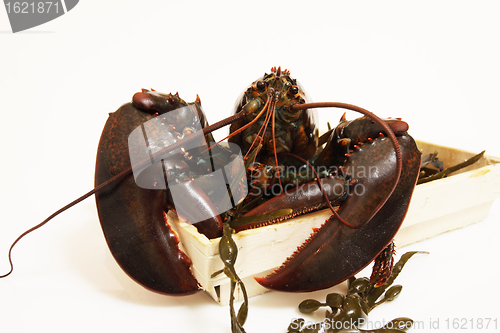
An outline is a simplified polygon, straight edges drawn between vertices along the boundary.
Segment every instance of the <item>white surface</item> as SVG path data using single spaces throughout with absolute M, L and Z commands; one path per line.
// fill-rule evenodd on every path
M 426 1 L 411 5 L 398 2 L 359 2 L 355 5 L 327 1 L 310 5 L 305 2 L 246 2 L 239 5 L 229 2 L 187 2 L 183 5 L 151 1 L 107 1 L 85 0 L 61 18 L 22 33 L 11 34 L 5 11 L 0 9 L 0 92 L 3 128 L 0 133 L 2 187 L 0 194 L 0 272 L 8 271 L 7 250 L 17 235 L 92 188 L 96 147 L 108 113 L 115 110 L 141 88 L 154 88 L 163 92 L 177 91 L 190 102 L 199 94 L 211 123 L 230 115 L 233 102 L 249 83 L 271 67 L 280 65 L 300 80 L 315 101 L 338 101 L 356 104 L 383 116 L 402 117 L 409 122 L 411 134 L 420 139 L 479 152 L 485 148 L 490 155 L 500 156 L 498 141 L 500 60 L 498 2 Z M 2 332 L 86 332 L 97 329 L 119 332 L 176 331 L 230 332 L 228 307 L 219 307 L 204 293 L 182 298 L 159 296 L 143 290 L 141 299 L 129 297 L 104 264 L 109 256 L 98 221 L 93 197 L 89 198 L 21 241 L 14 252 L 15 273 L 0 282 L 0 325 Z M 477 224 L 410 247 L 432 253 L 411 260 L 397 281 L 405 286 L 399 299 L 372 312 L 371 320 L 388 320 L 404 315 L 423 322 L 420 332 L 429 331 L 446 328 L 446 321 L 491 317 L 499 319 L 498 269 L 500 204 L 497 200 L 488 219 Z M 329 290 L 310 295 L 271 293 L 251 299 L 247 332 L 284 332 L 291 319 L 299 315 L 295 308 L 304 297 L 323 299 Z M 342 110 L 323 110 L 319 114 L 323 128 L 327 120 L 335 124 Z

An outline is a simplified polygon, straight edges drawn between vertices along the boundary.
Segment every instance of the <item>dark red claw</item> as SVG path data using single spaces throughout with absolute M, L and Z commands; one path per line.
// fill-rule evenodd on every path
M 207 196 L 194 181 L 184 181 L 175 184 L 176 188 L 175 194 L 177 200 L 188 203 L 188 209 L 177 210 L 177 213 L 183 217 L 186 221 L 200 221 L 193 224 L 197 229 L 201 233 L 210 239 L 221 237 L 223 232 L 222 231 L 223 223 L 217 211 Z M 212 216 L 212 218 L 205 218 L 208 216 Z
M 341 137 L 350 138 L 354 144 L 360 141 L 362 142 L 369 138 L 373 138 L 377 137 L 380 133 L 384 131 L 378 124 L 374 122 L 371 118 L 364 116 L 347 122 L 341 123 L 337 131 Z M 405 122 L 401 120 L 397 119 L 384 119 L 387 125 L 391 128 L 395 135 L 402 135 L 406 133 L 409 129 L 409 125 Z
M 269 213 L 276 210 L 291 208 L 291 204 L 295 207 L 306 207 L 315 205 L 324 202 L 323 194 L 315 180 L 302 185 L 297 188 L 293 188 L 269 200 L 257 207 L 246 213 L 244 216 L 250 216 Z M 331 201 L 336 200 L 343 196 L 346 190 L 346 181 L 338 177 L 329 177 L 321 179 L 321 183 L 328 197 Z
M 152 99 L 150 94 L 148 94 L 149 90 L 144 89 L 140 92 L 134 94 L 132 99 L 132 103 L 136 106 L 140 107 L 142 111 L 150 110 L 153 108 L 154 102 Z
M 133 175 L 129 175 L 121 181 L 104 189 L 96 194 L 96 201 L 101 225 L 108 245 L 112 254 L 120 266 L 129 276 L 147 289 L 164 294 L 183 295 L 194 293 L 199 289 L 197 282 L 190 272 L 190 260 L 178 248 L 178 240 L 166 223 L 163 209 L 165 193 L 163 190 L 150 190 L 139 188 L 134 181 Z M 152 115 L 139 111 L 129 102 L 110 115 L 103 131 L 99 145 L 97 156 L 95 186 L 99 185 L 130 166 L 130 162 L 128 150 L 128 136 L 135 128 L 153 117 Z
M 317 181 L 312 181 L 295 188 L 293 188 L 269 200 L 246 213 L 245 217 L 269 213 L 278 210 L 292 208 L 294 212 L 290 215 L 297 215 L 309 212 L 314 206 L 317 210 L 320 206 L 326 206 L 325 200 L 323 194 L 318 185 Z M 321 179 L 322 186 L 330 201 L 339 201 L 345 194 L 347 190 L 347 185 L 345 180 L 338 177 L 328 177 Z M 262 225 L 258 222 L 248 224 L 235 229 L 236 232 Z M 266 225 L 270 223 L 266 221 Z
M 134 94 L 132 99 L 132 103 L 137 109 L 148 113 L 153 114 L 157 113 L 162 114 L 183 106 L 188 104 L 177 95 L 165 94 L 157 92 L 154 90 L 150 91 L 143 89 L 142 92 L 138 92 Z
M 389 119 L 391 120 L 386 120 L 386 122 L 392 130 L 396 135 L 401 135 L 407 132 L 409 128 L 409 125 L 405 122 L 400 119 Z
M 365 116 L 348 121 L 342 118 L 340 123 L 332 133 L 326 145 L 315 161 L 315 165 L 337 166 L 343 164 L 344 157 L 349 157 L 351 152 L 346 150 L 354 149 L 355 145 L 360 146 L 365 142 L 370 143 L 375 138 L 377 138 L 383 129 L 370 118 Z M 398 119 L 386 119 L 384 120 L 393 131 L 395 135 L 402 135 L 406 133 L 409 127 L 407 123 Z
M 418 174 L 420 165 L 420 153 L 413 139 L 407 135 L 398 137 L 403 159 L 403 169 L 398 185 L 384 206 L 374 215 L 377 206 L 391 188 L 395 176 L 396 162 L 394 148 L 389 140 L 385 138 L 374 139 L 372 144 L 366 144 L 357 152 L 351 156 L 345 166 L 357 179 L 358 190 L 365 189 L 365 195 L 355 195 L 349 196 L 338 211 L 341 217 L 349 223 L 362 226 L 358 228 L 350 228 L 332 217 L 297 251 L 279 269 L 265 277 L 255 279 L 265 287 L 276 290 L 302 292 L 327 288 L 339 283 L 352 276 L 369 264 L 391 242 L 405 217 Z M 368 172 L 370 167 L 377 167 L 369 177 L 363 176 L 361 172 Z

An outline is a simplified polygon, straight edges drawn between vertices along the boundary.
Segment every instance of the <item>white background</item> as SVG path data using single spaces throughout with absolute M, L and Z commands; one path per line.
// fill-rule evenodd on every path
M 143 87 L 166 92 L 177 92 L 189 102 L 199 94 L 211 124 L 230 115 L 235 98 L 255 79 L 273 66 L 281 65 L 298 78 L 315 101 L 336 101 L 356 104 L 383 116 L 401 117 L 410 124 L 410 132 L 415 138 L 477 152 L 486 149 L 489 155 L 500 156 L 498 141 L 500 76 L 499 3 L 495 1 L 428 1 L 410 2 L 389 1 L 345 3 L 341 2 L 254 1 L 250 2 L 186 1 L 181 5 L 170 1 L 110 1 L 84 0 L 63 17 L 24 32 L 11 34 L 6 12 L 0 8 L 0 108 L 1 112 L 0 275 L 8 270 L 7 251 L 12 241 L 22 232 L 46 218 L 51 213 L 93 188 L 96 147 L 107 116 Z M 109 254 L 99 225 L 93 197 L 88 199 L 21 241 L 13 253 L 15 273 L 0 282 L 0 331 L 5 332 L 89 332 L 94 330 L 120 332 L 196 332 L 230 332 L 228 307 L 219 307 L 204 293 L 183 297 L 159 296 L 136 286 L 134 298 L 115 279 Z M 500 207 L 498 200 L 484 222 L 399 250 L 399 255 L 411 249 L 431 251 L 431 255 L 412 258 L 397 281 L 405 286 L 401 298 L 372 312 L 370 319 L 383 321 L 404 315 L 423 322 L 423 331 L 446 329 L 446 319 L 498 318 L 499 276 L 497 269 Z M 301 300 L 311 297 L 323 300 L 329 290 L 310 295 L 273 293 L 251 299 L 247 332 L 284 332 L 291 319 L 300 315 L 295 308 Z M 322 129 L 328 120 L 335 125 L 343 111 L 331 109 L 318 112 Z

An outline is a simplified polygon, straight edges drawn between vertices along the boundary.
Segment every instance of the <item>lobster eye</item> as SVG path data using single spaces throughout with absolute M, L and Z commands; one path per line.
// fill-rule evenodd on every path
M 263 81 L 261 80 L 257 82 L 256 85 L 257 89 L 260 90 L 264 90 L 266 87 L 266 83 Z
M 298 86 L 294 85 L 293 85 L 288 88 L 288 94 L 292 96 L 295 96 L 299 91 L 299 90 Z

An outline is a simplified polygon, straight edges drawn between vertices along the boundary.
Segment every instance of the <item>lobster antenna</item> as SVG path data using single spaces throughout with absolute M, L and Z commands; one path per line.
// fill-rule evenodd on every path
M 257 137 L 252 143 L 244 157 L 244 158 L 248 158 L 247 157 L 254 146 L 257 142 L 259 142 L 257 145 L 261 143 L 257 138 L 261 136 L 261 133 L 264 133 L 268 125 L 270 119 L 271 113 L 269 110 L 269 106 L 271 102 L 271 98 L 269 96 L 264 107 L 266 110 L 266 115 L 263 124 L 260 128 L 257 134 Z M 255 161 L 256 156 L 255 154 L 254 161 Z M 236 132 L 235 133 L 239 132 L 239 130 Z M 234 135 L 234 133 L 231 134 Z
M 215 143 L 204 151 L 201 153 L 203 153 L 209 150 L 221 142 L 229 138 L 246 129 L 256 122 L 264 113 L 268 108 L 270 101 L 270 99 L 268 98 L 263 108 L 252 121 L 236 130 L 235 132 L 231 133 L 222 139 Z M 244 108 L 241 111 L 236 114 L 239 114 L 245 112 Z M 244 113 L 245 117 L 248 114 Z
M 276 114 L 274 109 L 275 105 L 276 104 L 273 104 L 272 117 L 272 133 L 273 149 L 275 161 L 276 169 L 276 176 L 278 179 L 279 184 L 281 189 L 283 189 L 283 186 L 281 180 L 280 169 L 278 163 L 277 153 L 276 148 L 275 125 Z M 280 68 L 279 67 L 278 72 L 279 73 L 280 72 Z
M 295 104 L 290 107 L 295 111 L 302 110 L 310 108 L 320 108 L 333 107 L 346 109 L 350 110 L 355 111 L 369 117 L 380 126 L 384 129 L 394 147 L 396 155 L 396 178 L 393 186 L 391 190 L 385 199 L 378 206 L 375 211 L 375 213 L 385 204 L 394 191 L 399 181 L 402 170 L 402 159 L 400 147 L 395 135 L 392 129 L 380 118 L 371 112 L 355 105 L 345 103 L 335 102 L 320 102 L 316 103 Z M 346 221 L 342 222 L 349 226 Z
M 55 217 L 63 212 L 79 203 L 94 194 L 112 184 L 124 178 L 131 173 L 134 168 L 139 168 L 151 162 L 149 156 L 148 158 L 139 163 L 124 170 L 113 177 L 97 186 L 93 189 L 80 197 L 61 208 L 40 223 L 22 233 L 12 244 L 9 249 L 8 256 L 10 266 L 10 270 L 5 274 L 0 276 L 0 278 L 4 278 L 10 275 L 13 271 L 12 252 L 14 246 L 25 236 L 43 226 Z M 153 157 L 157 157 L 158 155 L 162 155 L 172 150 L 179 148 L 183 145 L 203 135 L 205 135 L 230 124 L 246 116 L 246 112 L 243 109 L 241 112 L 204 128 L 169 146 L 153 154 Z

